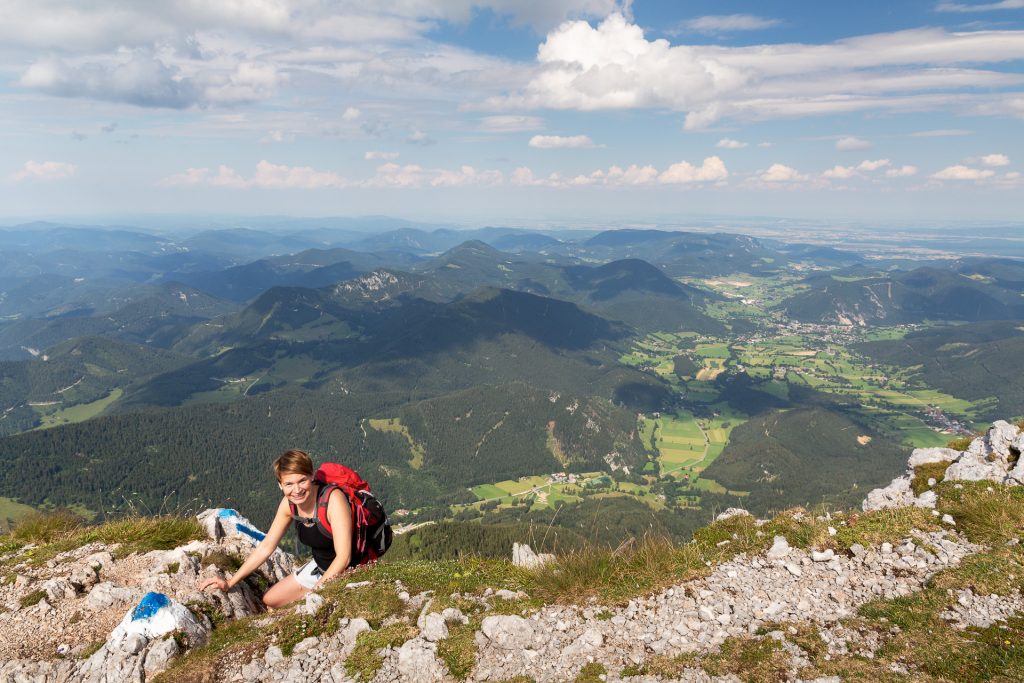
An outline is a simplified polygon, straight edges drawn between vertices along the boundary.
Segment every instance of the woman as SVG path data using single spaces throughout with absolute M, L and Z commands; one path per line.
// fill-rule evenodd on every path
M 200 582 L 199 589 L 204 590 L 211 586 L 227 592 L 263 564 L 276 549 L 292 521 L 296 522 L 298 539 L 312 550 L 313 559 L 294 573 L 272 586 L 262 598 L 266 606 L 272 608 L 281 607 L 301 598 L 346 571 L 352 562 L 352 514 L 345 494 L 336 488 L 330 492 L 327 505 L 327 517 L 334 532 L 332 539 L 319 530 L 316 521 L 318 496 L 321 486 L 313 477 L 314 468 L 310 458 L 304 451 L 288 450 L 272 464 L 283 495 L 274 519 L 266 535 L 236 572 L 227 580 L 215 577 Z

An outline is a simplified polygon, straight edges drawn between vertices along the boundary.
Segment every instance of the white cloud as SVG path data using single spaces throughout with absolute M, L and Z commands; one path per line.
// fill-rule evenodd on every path
M 940 2 L 934 9 L 939 12 L 955 12 L 959 13 L 982 12 L 1001 10 L 1024 9 L 1024 0 L 1003 0 L 999 2 L 990 3 L 970 4 L 951 2 Z
M 714 45 L 671 45 L 666 39 L 646 40 L 641 28 L 619 14 L 612 14 L 595 27 L 583 21 L 567 21 L 550 33 L 538 51 L 538 71 L 521 91 L 485 101 L 485 108 L 543 108 L 584 110 L 651 108 L 686 112 L 685 128 L 698 130 L 724 118 L 766 119 L 873 110 L 894 111 L 963 110 L 965 103 L 979 113 L 984 105 L 993 106 L 991 114 L 1003 114 L 1016 108 L 998 89 L 1024 84 L 1022 74 L 979 69 L 978 65 L 1024 58 L 1024 31 L 984 31 L 953 33 L 938 29 L 918 29 L 849 38 L 826 44 L 781 44 L 729 47 Z
M 756 145 L 760 148 L 769 148 L 774 146 L 774 143 L 768 142 L 761 142 Z
M 532 131 L 542 129 L 544 126 L 543 120 L 537 116 L 515 115 L 495 115 L 481 118 L 479 127 L 480 131 L 498 133 L 508 133 Z
M 714 15 L 704 16 L 685 22 L 685 27 L 691 30 L 703 33 L 714 34 L 739 31 L 749 31 L 767 29 L 778 25 L 782 22 L 777 19 L 769 19 L 747 14 L 734 14 L 730 15 Z
M 658 173 L 657 169 L 650 165 L 640 166 L 633 164 L 624 169 L 618 166 L 612 166 L 605 172 L 597 172 L 596 178 L 603 178 L 605 184 L 612 185 L 623 185 L 627 186 L 644 185 L 652 183 L 658 178 Z
M 756 177 L 759 180 L 766 183 L 784 183 L 804 181 L 808 179 L 807 175 L 799 173 L 796 169 L 780 163 L 775 163 L 765 170 L 758 173 Z
M 238 173 L 234 168 L 226 165 L 219 166 L 217 174 L 213 176 L 207 168 L 191 168 L 182 173 L 163 178 L 158 184 L 162 186 L 191 186 L 207 184 L 219 187 L 242 189 L 258 188 L 269 189 L 310 189 L 343 188 L 350 184 L 345 178 L 331 171 L 321 171 L 308 167 L 296 167 L 274 164 L 263 159 L 256 166 L 254 174 L 247 178 Z
M 464 165 L 457 171 L 440 170 L 430 183 L 433 187 L 458 187 L 472 185 L 500 185 L 504 179 L 503 174 L 499 171 L 494 170 L 478 171 L 472 166 Z
M 747 143 L 728 138 L 722 138 L 716 143 L 716 147 L 726 149 L 739 149 L 747 147 Z
M 939 180 L 980 180 L 994 176 L 995 172 L 988 169 L 978 169 L 969 167 L 962 165 L 953 165 L 931 175 L 931 178 Z
M 392 161 L 396 159 L 400 156 L 398 152 L 372 151 L 367 151 L 364 155 L 364 159 L 372 161 L 376 160 L 387 161 Z
M 12 175 L 12 179 L 16 181 L 29 180 L 57 180 L 72 177 L 77 173 L 77 168 L 73 163 L 52 161 L 38 162 L 30 159 L 23 165 L 22 169 Z
M 991 167 L 998 167 L 1007 166 L 1010 164 L 1010 160 L 1008 156 L 1003 154 L 989 154 L 981 157 L 980 161 L 983 165 Z
M 436 141 L 426 133 L 420 130 L 417 130 L 406 136 L 405 143 L 422 146 L 429 146 L 437 143 Z
M 912 165 L 904 165 L 898 168 L 893 168 L 887 169 L 885 173 L 886 177 L 894 178 L 897 177 L 909 177 L 917 174 L 918 168 Z
M 856 169 L 852 167 L 837 165 L 830 169 L 826 170 L 823 174 L 824 178 L 835 179 L 847 179 L 856 175 Z
M 347 107 L 343 113 L 341 117 L 343 121 L 350 122 L 358 120 L 362 116 L 361 112 L 358 108 L 354 107 Z
M 540 149 L 568 149 L 591 148 L 597 147 L 589 137 L 585 135 L 569 136 L 552 136 L 538 135 L 532 137 L 528 144 L 530 147 Z
M 857 170 L 864 171 L 874 171 L 891 165 L 890 159 L 880 159 L 878 160 L 864 160 L 857 166 Z
M 936 130 L 919 131 L 911 134 L 912 137 L 949 137 L 964 136 L 973 134 L 973 131 L 962 129 L 938 129 Z
M 846 136 L 838 139 L 835 144 L 835 148 L 839 151 L 856 151 L 870 148 L 872 145 L 870 142 L 854 136 Z
M 722 181 L 727 179 L 729 174 L 724 162 L 718 156 L 713 156 L 704 159 L 701 166 L 697 167 L 685 161 L 678 162 L 672 165 L 658 177 L 659 183 L 667 184 Z

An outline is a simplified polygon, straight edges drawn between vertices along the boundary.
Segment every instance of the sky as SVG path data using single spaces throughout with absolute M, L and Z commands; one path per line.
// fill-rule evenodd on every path
M 0 0 L 0 219 L 151 214 L 330 216 L 373 214 L 480 225 L 538 221 L 684 221 L 691 216 L 781 216 L 821 221 L 924 222 L 1024 221 L 1024 0 L 883 2 L 634 0 L 146 0 Z

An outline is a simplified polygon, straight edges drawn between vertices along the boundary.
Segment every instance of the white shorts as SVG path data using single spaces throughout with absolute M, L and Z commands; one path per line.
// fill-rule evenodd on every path
M 303 587 L 307 589 L 313 589 L 323 574 L 323 570 L 319 568 L 314 560 L 310 560 L 297 571 L 294 575 L 298 583 Z

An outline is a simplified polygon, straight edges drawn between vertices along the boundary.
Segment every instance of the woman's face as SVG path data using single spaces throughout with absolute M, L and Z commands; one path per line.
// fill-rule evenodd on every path
M 283 475 L 279 481 L 279 485 L 283 493 L 292 504 L 300 505 L 306 501 L 310 494 L 313 480 L 310 476 L 297 473 Z

